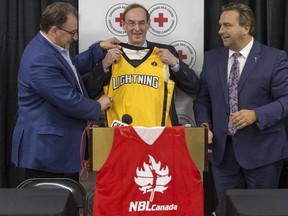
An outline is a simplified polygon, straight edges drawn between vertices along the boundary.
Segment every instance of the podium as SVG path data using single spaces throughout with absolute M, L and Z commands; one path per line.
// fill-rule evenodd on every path
M 89 164 L 93 171 L 98 171 L 102 166 L 108 157 L 111 149 L 114 133 L 114 128 L 104 127 L 91 127 L 89 130 L 89 137 L 90 135 L 89 144 Z M 208 129 L 201 127 L 193 127 L 191 128 L 185 128 L 185 134 L 187 146 L 190 154 L 193 160 L 199 171 L 208 171 L 208 159 L 207 155 L 208 149 Z

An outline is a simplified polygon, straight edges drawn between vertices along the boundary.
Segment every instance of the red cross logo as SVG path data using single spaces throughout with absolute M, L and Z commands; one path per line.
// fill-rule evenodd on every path
M 159 23 L 159 27 L 163 27 L 164 26 L 164 22 L 168 22 L 168 18 L 164 18 L 164 17 L 163 13 L 159 13 L 159 14 L 158 18 L 154 18 L 154 22 L 158 22 Z
M 173 32 L 177 25 L 178 20 L 177 15 L 173 8 L 169 5 L 160 3 L 161 4 L 156 4 L 149 8 L 148 13 L 149 11 L 151 19 L 152 21 L 149 30 L 150 33 L 156 36 L 165 36 L 170 34 Z
M 116 24 L 118 21 L 120 23 L 120 27 L 124 26 L 123 25 L 123 19 L 122 21 L 123 16 L 123 13 L 120 13 L 119 17 L 116 17 L 115 20 Z
M 183 60 L 187 59 L 187 55 L 182 53 L 184 52 L 182 50 L 178 50 L 178 54 L 180 59 Z

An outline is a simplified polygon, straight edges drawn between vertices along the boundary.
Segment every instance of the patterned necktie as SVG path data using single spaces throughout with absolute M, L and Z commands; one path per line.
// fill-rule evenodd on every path
M 233 54 L 234 60 L 233 64 L 231 68 L 228 82 L 229 92 L 229 101 L 230 113 L 234 113 L 238 111 L 238 87 L 239 69 L 239 63 L 238 59 L 241 55 L 240 53 L 236 52 Z M 228 133 L 229 135 L 233 135 L 235 134 L 237 130 L 235 126 L 232 124 L 231 120 L 229 120 L 228 127 Z

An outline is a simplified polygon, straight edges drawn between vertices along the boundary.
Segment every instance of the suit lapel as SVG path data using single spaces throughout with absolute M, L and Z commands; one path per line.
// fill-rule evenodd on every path
M 147 42 L 147 46 L 148 48 L 151 47 L 155 46 L 152 42 L 148 41 L 145 42 Z
M 247 79 L 253 71 L 256 65 L 259 61 L 261 57 L 260 53 L 261 51 L 260 44 L 255 39 L 251 50 L 249 54 L 241 75 L 238 85 L 238 94 L 240 93 Z M 222 90 L 227 104 L 228 106 L 228 87 L 227 83 L 228 79 L 227 74 L 228 76 L 227 68 L 228 66 L 229 50 L 224 48 L 219 57 L 220 60 L 218 64 L 218 70 L 219 78 L 221 81 Z
M 227 69 L 228 65 L 229 50 L 227 49 L 223 49 L 223 52 L 221 52 L 219 58 L 220 60 L 218 64 L 218 68 L 219 80 L 220 78 L 223 94 L 225 98 L 226 103 L 228 104 L 228 84 L 227 86 L 228 79 L 227 75 L 228 75 Z
M 56 53 L 55 51 L 55 54 L 57 57 L 61 62 L 67 69 L 70 79 L 69 79 L 71 83 L 73 83 L 76 87 L 79 92 L 81 92 L 81 90 L 78 84 L 78 82 L 76 78 L 72 69 L 64 57 L 57 51 Z M 78 77 L 79 79 L 79 83 L 81 86 L 81 78 L 78 73 L 77 71 Z M 80 87 L 83 89 L 83 86 Z M 77 69 L 76 67 L 76 72 L 77 70 Z
M 89 97 L 87 92 L 85 86 L 81 77 L 79 77 L 79 83 L 81 86 L 84 96 Z M 79 74 L 77 68 L 76 69 L 78 74 Z M 81 92 L 80 88 L 79 91 Z M 78 89 L 78 84 L 77 87 Z
M 68 76 L 65 76 L 72 85 L 76 86 L 77 89 L 80 93 L 81 91 L 78 84 L 78 83 L 75 77 L 74 73 L 72 69 L 66 60 L 61 54 L 58 50 L 53 47 L 39 32 L 38 34 L 38 39 L 53 53 L 66 68 L 68 70 L 64 71 L 63 72 Z M 81 77 L 79 77 L 80 80 L 81 89 L 86 89 L 82 87 L 84 86 L 82 82 L 81 84 Z M 83 90 L 84 91 L 83 93 L 87 95 L 87 92 L 84 90 Z M 77 75 L 79 76 L 79 74 Z M 77 68 L 76 69 L 77 71 Z
M 238 86 L 238 92 L 240 93 L 246 81 L 250 75 L 253 71 L 256 65 L 259 61 L 261 57 L 260 52 L 261 52 L 260 43 L 255 40 L 254 39 L 254 43 L 249 54 L 242 72 L 241 75 Z

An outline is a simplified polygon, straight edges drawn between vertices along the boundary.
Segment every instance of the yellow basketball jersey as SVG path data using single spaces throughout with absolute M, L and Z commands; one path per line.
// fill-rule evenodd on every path
M 131 125 L 136 126 L 171 126 L 171 122 L 169 114 L 175 82 L 169 79 L 169 66 L 161 61 L 158 55 L 153 53 L 159 48 L 131 49 L 131 46 L 126 46 L 130 48 L 123 48 L 123 53 L 117 63 L 113 63 L 111 73 L 111 77 L 109 85 L 104 87 L 104 93 L 113 99 L 112 108 L 106 112 L 107 122 L 109 127 L 114 120 L 121 120 L 123 114 L 128 114 L 132 116 L 133 120 Z M 130 63 L 133 61 L 138 61 L 138 66 L 134 66 Z

